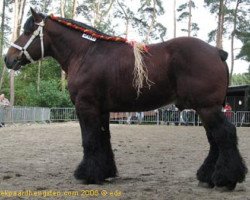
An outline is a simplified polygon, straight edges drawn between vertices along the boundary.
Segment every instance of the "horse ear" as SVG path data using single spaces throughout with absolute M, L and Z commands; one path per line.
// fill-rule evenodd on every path
M 41 22 L 42 18 L 31 6 L 30 9 L 30 10 L 33 18 L 35 22 Z

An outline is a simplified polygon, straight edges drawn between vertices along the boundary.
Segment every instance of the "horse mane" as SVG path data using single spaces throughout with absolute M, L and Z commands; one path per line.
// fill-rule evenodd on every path
M 109 41 L 121 42 L 126 43 L 127 41 L 127 39 L 125 38 L 115 36 L 111 36 L 101 32 L 96 29 L 81 22 L 76 21 L 72 19 L 68 19 L 59 17 L 52 15 L 50 15 L 49 18 L 67 27 L 81 32 L 93 37 L 94 38 Z
M 60 21 L 64 21 L 68 23 L 68 24 L 77 25 L 79 27 L 91 30 L 96 33 L 107 36 L 112 36 L 110 35 L 109 35 L 98 30 L 82 22 L 81 22 L 71 19 L 59 17 L 57 17 L 57 20 Z M 66 23 L 65 25 L 67 26 Z

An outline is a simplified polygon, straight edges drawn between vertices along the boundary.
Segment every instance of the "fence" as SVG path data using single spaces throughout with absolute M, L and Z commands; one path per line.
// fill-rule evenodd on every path
M 45 123 L 50 121 L 50 110 L 49 108 L 31 107 L 9 107 L 5 108 L 0 108 L 0 123 L 24 123 L 41 122 Z
M 141 112 L 119 112 L 110 114 L 110 123 L 127 124 L 154 124 L 175 125 L 201 125 L 202 123 L 196 112 L 193 110 L 186 110 L 180 111 L 176 110 L 172 110 L 168 108 L 161 108 L 153 111 Z M 77 116 L 74 108 L 52 108 L 50 118 L 51 122 L 78 121 Z M 237 126 L 250 126 L 250 111 L 241 111 L 237 112 L 229 111 L 224 113 L 229 121 Z
M 153 111 L 141 112 L 134 112 L 112 113 L 110 115 L 110 123 L 129 124 L 154 124 L 177 125 L 201 125 L 201 121 L 198 116 L 194 110 L 188 110 L 180 111 L 172 109 L 166 108 L 161 108 Z M 41 122 L 54 122 L 77 121 L 77 117 L 76 112 L 74 108 L 53 108 L 25 107 L 14 107 L 12 108 L 0 108 L 0 123 L 18 123 Z M 237 126 L 250 126 L 250 111 L 243 111 L 233 112 L 231 111 L 224 113 L 228 120 Z

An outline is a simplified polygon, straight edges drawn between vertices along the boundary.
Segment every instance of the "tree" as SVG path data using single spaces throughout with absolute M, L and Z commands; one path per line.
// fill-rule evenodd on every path
M 250 84 L 250 72 L 248 73 L 238 74 L 234 74 L 232 77 L 231 84 L 232 86 L 239 85 L 243 85 Z
M 250 25 L 249 27 L 249 32 L 240 32 L 236 31 L 236 34 L 238 38 L 242 41 L 243 45 L 240 52 L 237 56 L 236 58 L 238 59 L 242 59 L 247 61 L 250 62 Z
M 4 63 L 2 59 L 3 57 L 3 49 L 7 42 L 7 37 L 6 37 L 10 32 L 11 28 L 10 30 L 9 22 L 10 18 L 7 16 L 6 15 L 6 9 L 8 9 L 10 4 L 10 0 L 3 0 L 2 3 L 2 9 L 1 22 L 0 39 L 0 66 L 2 66 L 2 68 L 0 67 L 1 74 L 0 75 L 0 90 L 1 90 L 3 85 L 6 69 L 5 63 Z
M 121 2 L 118 0 L 117 1 L 116 10 L 114 13 L 114 17 L 117 18 L 126 20 L 125 21 L 125 29 L 124 34 L 126 38 L 128 38 L 129 30 L 129 25 L 132 23 L 134 15 L 135 15 L 133 11 L 123 2 Z
M 212 14 L 216 13 L 218 21 L 216 30 L 211 31 L 209 34 L 209 42 L 211 42 L 213 40 L 217 41 L 216 42 L 216 47 L 223 49 L 223 42 L 224 24 L 224 19 L 227 8 L 226 6 L 227 0 L 204 0 L 205 3 L 207 7 L 210 7 L 210 11 Z
M 161 23 L 157 22 L 157 17 L 164 14 L 164 9 L 162 6 L 162 1 L 160 0 L 141 0 L 141 4 L 140 8 L 139 8 L 136 16 L 134 16 L 133 21 L 133 26 L 138 28 L 139 34 L 144 37 L 144 41 L 145 43 L 149 43 L 149 38 L 152 38 L 156 40 L 159 39 L 163 41 L 166 34 L 167 29 Z
M 90 0 L 84 0 L 82 4 L 77 7 L 77 14 L 81 13 L 83 17 L 84 17 L 86 21 L 90 22 L 91 26 L 101 31 L 105 31 L 108 34 L 112 34 L 114 33 L 112 25 L 110 18 L 111 10 L 115 1 L 116 0 L 98 0 L 94 1 Z
M 196 8 L 194 1 L 190 0 L 188 0 L 188 2 L 181 4 L 177 10 L 178 12 L 182 12 L 181 13 L 178 18 L 177 21 L 180 21 L 187 20 L 187 28 L 182 29 L 182 31 L 187 32 L 188 36 L 189 37 L 190 37 L 192 32 L 194 32 L 193 36 L 197 36 L 197 32 L 199 29 L 198 24 L 193 22 L 192 21 L 192 9 Z
M 176 30 L 177 28 L 176 23 L 177 19 L 176 14 L 176 0 L 174 0 L 173 7 L 173 14 L 174 26 L 173 30 L 174 29 L 173 33 L 173 37 L 176 38 Z
M 23 17 L 24 9 L 26 0 L 15 0 L 14 3 L 14 23 L 12 37 L 12 42 L 14 42 L 18 37 L 20 35 L 21 25 Z M 10 75 L 10 105 L 12 106 L 14 105 L 15 93 L 15 87 L 14 83 L 15 71 L 13 70 L 11 70 Z
M 236 3 L 235 8 L 230 11 L 232 18 L 231 16 L 231 20 L 233 24 L 233 28 L 231 34 L 231 67 L 229 77 L 230 83 L 232 78 L 234 67 L 234 62 L 235 58 L 234 53 L 234 46 L 235 34 L 237 29 L 238 21 L 239 23 L 238 19 L 238 15 L 239 7 L 242 2 L 242 0 L 236 0 Z
M 30 3 L 36 10 L 40 10 L 43 13 L 47 13 L 48 11 L 48 7 L 50 6 L 51 2 L 51 0 L 47 0 L 41 1 L 43 2 L 31 0 Z M 37 79 L 36 86 L 37 84 L 37 89 L 38 93 L 40 91 L 41 77 L 42 60 L 40 60 L 39 62 L 38 60 L 37 71 Z

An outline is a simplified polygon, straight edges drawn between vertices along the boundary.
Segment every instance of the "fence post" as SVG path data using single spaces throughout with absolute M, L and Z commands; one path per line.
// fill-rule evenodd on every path
M 157 125 L 159 125 L 160 124 L 159 119 L 159 109 L 156 110 L 157 116 Z

